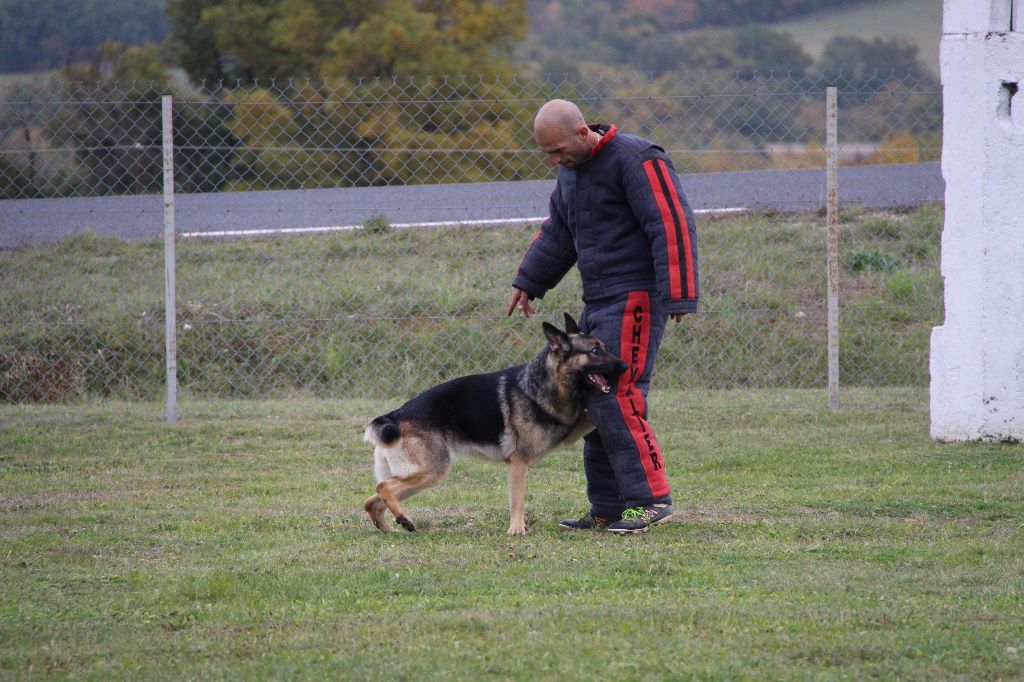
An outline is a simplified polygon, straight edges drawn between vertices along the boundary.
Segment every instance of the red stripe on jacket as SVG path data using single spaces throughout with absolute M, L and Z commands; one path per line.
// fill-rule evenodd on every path
M 686 274 L 687 286 L 686 290 L 690 298 L 694 297 L 696 290 L 694 277 L 695 269 L 691 241 L 685 212 L 679 199 L 674 183 L 670 182 L 664 162 L 659 160 L 673 204 L 680 222 L 680 229 L 683 241 L 684 262 Z
M 642 163 L 650 184 L 653 194 L 661 215 L 666 237 L 669 281 L 670 287 L 669 293 L 672 300 L 683 299 L 679 253 L 679 248 L 676 237 L 676 222 L 673 218 L 671 210 L 655 165 L 656 159 Z
M 648 484 L 654 498 L 664 497 L 671 493 L 665 470 L 661 449 L 646 418 L 647 410 L 645 396 L 634 384 L 644 373 L 650 339 L 650 299 L 647 291 L 636 291 L 629 294 L 623 316 L 620 341 L 620 354 L 630 367 L 619 379 L 616 398 L 628 429 L 639 453 Z

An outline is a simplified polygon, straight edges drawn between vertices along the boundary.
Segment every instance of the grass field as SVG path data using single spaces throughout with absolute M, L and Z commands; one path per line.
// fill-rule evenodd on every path
M 183 239 L 177 249 L 178 379 L 189 398 L 278 398 L 301 394 L 324 398 L 350 398 L 378 392 L 382 380 L 390 396 L 406 395 L 448 378 L 526 360 L 540 349 L 539 322 L 503 317 L 512 275 L 537 229 L 531 227 L 499 229 L 361 230 L 323 237 L 215 242 Z M 61 402 L 103 398 L 157 400 L 163 395 L 163 255 L 161 242 L 128 243 L 87 233 L 50 244 L 0 252 L 0 402 Z M 672 328 L 659 355 L 659 379 L 666 388 L 822 387 L 827 379 L 824 217 L 808 213 L 788 215 L 749 214 L 700 219 L 701 313 Z M 942 282 L 938 266 L 943 210 L 934 204 L 906 212 L 845 210 L 841 229 L 842 371 L 845 385 L 928 385 L 927 350 L 931 328 L 942 320 Z M 547 319 L 561 323 L 561 311 L 580 311 L 579 275 L 572 271 L 538 306 Z
M 927 437 L 927 394 L 921 390 L 876 389 L 853 399 L 875 409 L 828 412 L 823 391 L 757 390 L 683 393 L 656 389 L 650 409 L 668 456 L 678 522 L 632 538 L 557 530 L 557 520 L 585 510 L 579 450 L 556 452 L 531 471 L 527 494 L 529 535 L 508 539 L 503 467 L 474 462 L 459 463 L 444 487 L 411 499 L 407 507 L 423 532 L 385 535 L 372 529 L 359 507 L 373 487 L 370 453 L 360 438 L 365 421 L 389 405 L 362 401 L 192 402 L 188 420 L 174 427 L 161 422 L 159 404 L 108 402 L 66 406 L 0 406 L 0 676 L 21 679 L 675 679 L 1017 679 L 1024 668 L 1024 446 L 932 443 Z

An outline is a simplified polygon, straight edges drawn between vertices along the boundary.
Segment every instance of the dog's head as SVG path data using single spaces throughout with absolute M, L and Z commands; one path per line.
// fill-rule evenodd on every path
M 548 341 L 551 353 L 558 359 L 559 371 L 577 376 L 582 384 L 589 388 L 608 394 L 611 389 L 611 381 L 627 369 L 629 365 L 610 352 L 606 345 L 597 338 L 580 332 L 577 322 L 565 312 L 565 332 L 546 322 L 543 323 L 544 333 Z

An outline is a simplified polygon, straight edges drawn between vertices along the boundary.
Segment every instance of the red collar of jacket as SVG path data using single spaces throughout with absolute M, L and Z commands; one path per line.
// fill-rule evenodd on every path
M 593 158 L 615 137 L 618 131 L 615 124 L 611 124 L 606 126 L 601 124 L 595 124 L 588 127 L 595 132 L 601 134 L 601 137 L 592 150 L 589 158 Z

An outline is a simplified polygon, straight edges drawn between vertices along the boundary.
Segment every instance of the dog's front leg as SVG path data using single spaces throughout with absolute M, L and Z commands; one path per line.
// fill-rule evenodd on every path
M 507 533 L 511 535 L 524 535 L 526 531 L 524 516 L 525 494 L 525 488 L 527 472 L 527 463 L 517 455 L 514 454 L 509 460 L 508 479 L 510 514 L 510 523 Z

